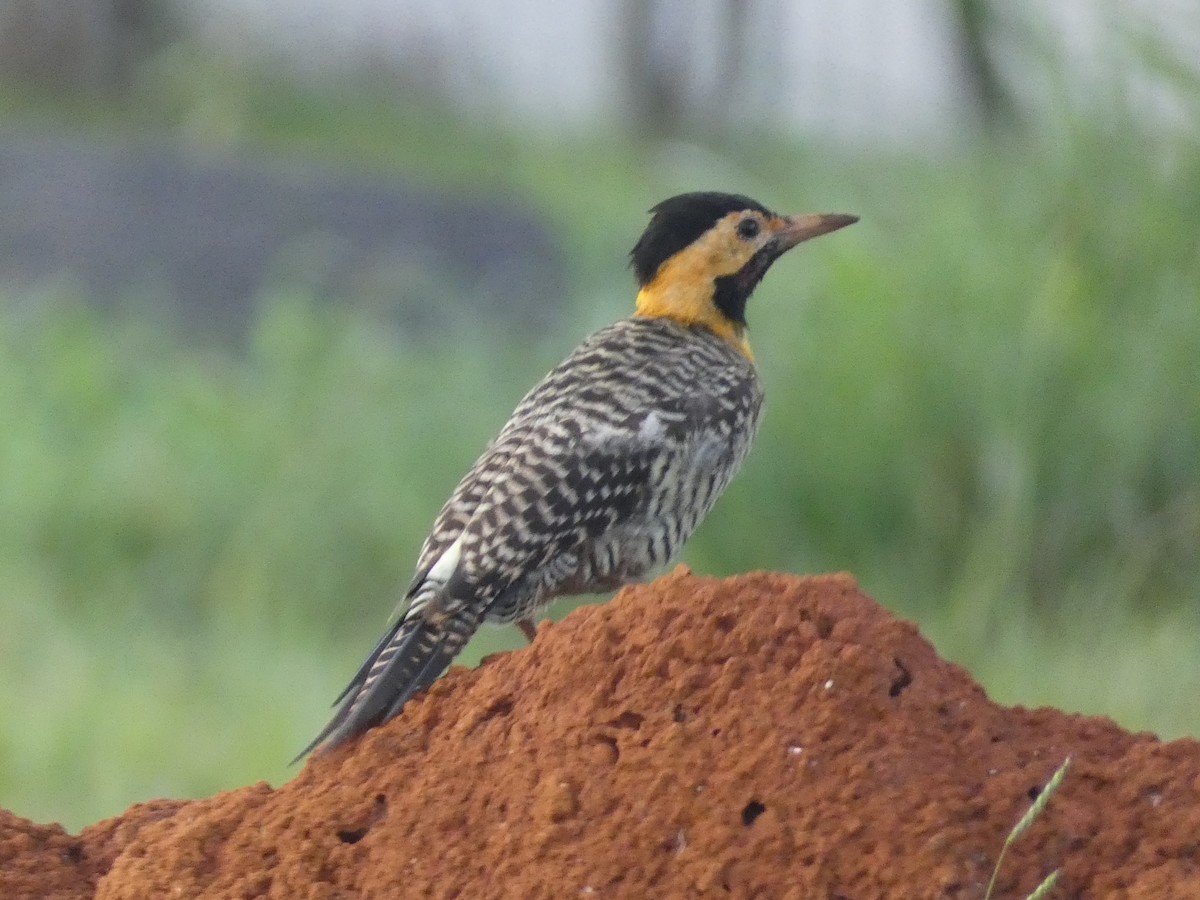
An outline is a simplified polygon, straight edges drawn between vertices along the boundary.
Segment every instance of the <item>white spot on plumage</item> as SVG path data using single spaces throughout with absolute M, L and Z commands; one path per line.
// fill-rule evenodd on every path
M 649 444 L 661 442 L 666 434 L 666 426 L 658 412 L 651 411 L 643 420 L 638 430 L 638 439 Z
M 442 554 L 431 568 L 426 578 L 427 583 L 434 582 L 438 585 L 444 585 L 449 579 L 457 568 L 461 557 L 463 540 L 460 535 Z

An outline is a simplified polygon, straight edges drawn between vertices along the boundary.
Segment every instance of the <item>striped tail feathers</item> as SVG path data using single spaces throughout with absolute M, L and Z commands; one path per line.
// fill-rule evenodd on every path
M 292 762 L 299 760 L 321 745 L 332 748 L 394 717 L 413 696 L 427 689 L 448 666 L 481 624 L 482 616 L 472 603 L 457 603 L 452 611 L 441 612 L 429 617 L 419 614 L 411 615 L 396 625 L 370 664 L 360 686 L 350 690 L 332 719 L 318 735 Z
M 355 674 L 346 686 L 330 705 L 337 708 L 347 696 L 356 691 L 364 684 L 376 660 L 384 650 L 394 639 L 405 617 L 401 615 L 388 629 L 369 654 Z
M 334 701 L 334 705 L 339 707 L 330 720 L 319 733 L 288 765 L 293 765 L 323 744 L 332 747 L 351 736 L 352 731 L 356 733 L 369 727 L 371 723 L 365 722 L 355 709 L 356 704 L 361 708 L 361 700 L 378 659 L 390 647 L 404 643 L 405 637 L 399 632 L 408 625 L 410 632 L 417 623 L 406 620 L 399 621 L 387 632 L 364 662 L 354 677 Z
M 395 636 L 400 625 L 414 606 L 416 595 L 430 596 L 431 591 L 441 587 L 440 583 L 430 584 L 428 580 L 429 571 L 418 574 L 405 596 L 400 602 L 395 612 L 389 619 L 389 626 L 350 681 L 334 700 L 331 705 L 336 707 L 349 695 L 363 684 L 375 661 Z
M 481 624 L 485 610 L 478 603 L 453 597 L 445 589 L 445 584 L 456 571 L 461 547 L 461 541 L 456 541 L 431 569 L 408 610 L 385 634 L 335 702 L 340 705 L 329 722 L 307 747 L 292 760 L 293 764 L 321 746 L 332 748 L 395 716 L 412 696 L 429 687 L 462 649 Z

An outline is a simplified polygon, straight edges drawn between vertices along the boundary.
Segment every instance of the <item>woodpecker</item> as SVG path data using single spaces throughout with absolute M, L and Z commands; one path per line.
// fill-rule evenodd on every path
M 483 622 L 517 623 L 532 641 L 536 614 L 559 596 L 609 591 L 642 578 L 672 560 L 740 468 L 757 431 L 764 394 L 747 338 L 746 301 L 773 262 L 796 244 L 854 223 L 858 217 L 844 214 L 778 215 L 745 196 L 700 191 L 672 197 L 650 209 L 651 220 L 629 255 L 639 288 L 634 314 L 594 333 L 528 393 L 443 506 L 421 550 L 403 610 L 336 701 L 334 717 L 297 759 L 319 747 L 332 748 L 397 715 L 413 695 L 426 689 L 443 672 Z

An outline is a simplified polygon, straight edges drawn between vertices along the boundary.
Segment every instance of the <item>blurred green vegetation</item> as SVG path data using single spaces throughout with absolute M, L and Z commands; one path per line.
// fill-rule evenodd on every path
M 127 315 L 99 313 L 58 285 L 0 305 L 0 682 L 0 804 L 28 817 L 80 826 L 152 796 L 197 796 L 255 781 L 289 778 L 286 762 L 324 722 L 328 705 L 379 635 L 439 504 L 527 388 L 589 330 L 629 311 L 634 291 L 624 261 L 652 202 L 684 189 L 742 190 L 783 211 L 827 209 L 861 214 L 859 226 L 803 248 L 777 265 L 752 302 L 751 328 L 770 398 L 763 431 L 746 469 L 683 555 L 699 573 L 851 570 L 884 605 L 909 618 L 1002 701 L 1103 714 L 1168 737 L 1200 732 L 1200 195 L 1200 146 L 1194 136 L 1145 135 L 1126 123 L 925 154 L 861 152 L 748 137 L 711 152 L 686 144 L 641 147 L 610 138 L 555 139 L 459 125 L 424 108 L 287 90 L 224 68 L 195 80 L 188 65 L 167 55 L 141 88 L 146 94 L 114 117 L 124 127 L 166 128 L 197 149 L 328 160 L 464 190 L 506 191 L 542 210 L 568 253 L 574 284 L 566 326 L 526 343 L 503 342 L 473 326 L 420 341 L 383 327 L 366 313 L 320 307 L 282 288 L 269 295 L 247 348 L 227 349 Z M 486 631 L 464 661 L 520 642 L 506 631 Z M 0 98 L 6 116 L 41 114 L 38 98 Z M 109 128 L 115 111 L 76 113 Z

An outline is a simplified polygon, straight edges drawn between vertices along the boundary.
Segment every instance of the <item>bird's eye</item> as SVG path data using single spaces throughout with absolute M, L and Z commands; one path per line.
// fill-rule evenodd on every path
M 740 237 L 746 239 L 750 239 L 758 235 L 760 230 L 760 224 L 758 220 L 754 218 L 747 218 L 740 221 L 737 226 L 737 231 Z

